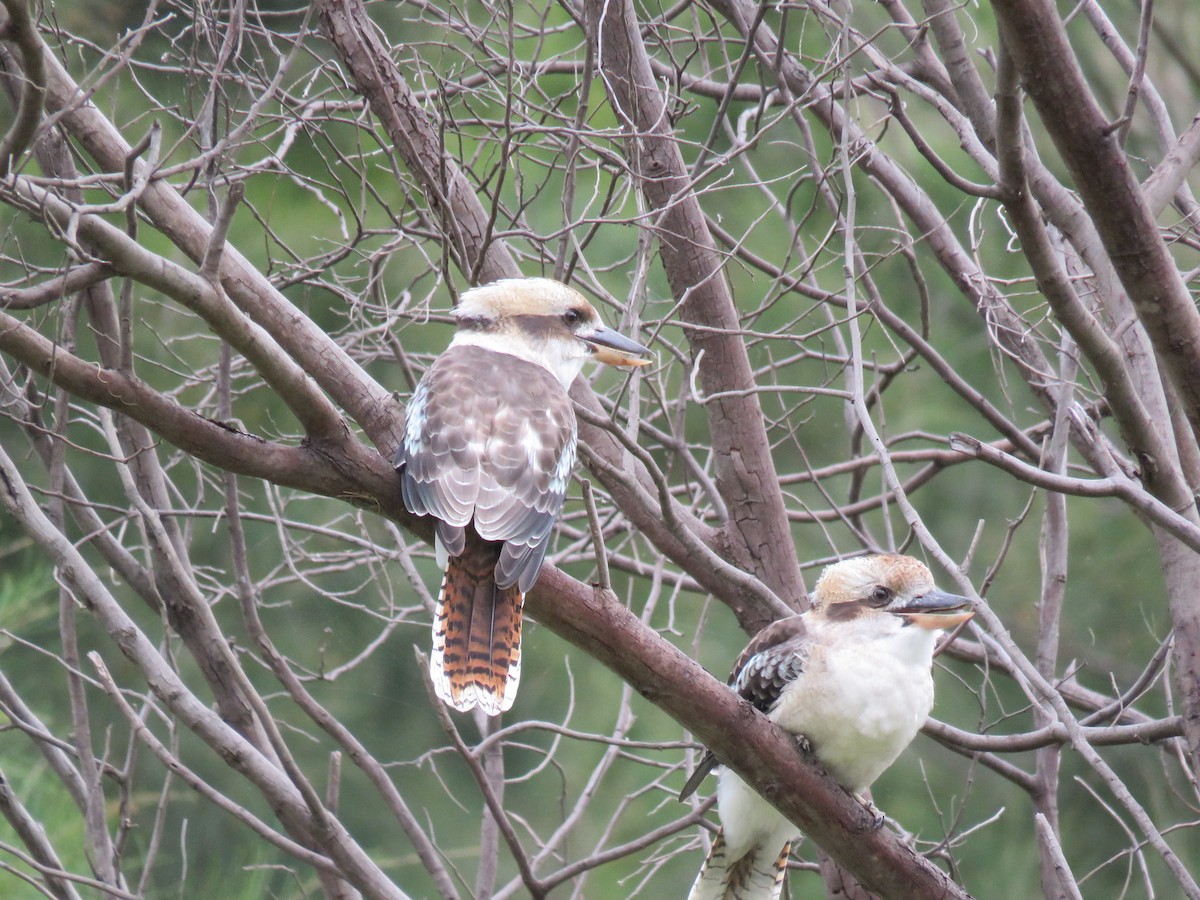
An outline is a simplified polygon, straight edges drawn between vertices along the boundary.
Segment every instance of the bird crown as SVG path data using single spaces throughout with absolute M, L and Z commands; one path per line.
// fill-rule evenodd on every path
M 566 316 L 573 312 L 582 323 L 598 321 L 598 313 L 581 293 L 553 279 L 541 278 L 503 279 L 462 293 L 454 314 L 458 320 L 493 321 L 524 316 L 547 317 Z
M 926 564 L 912 557 L 894 554 L 885 554 L 843 560 L 826 568 L 814 587 L 812 601 L 815 608 L 826 608 L 834 604 L 861 600 L 878 587 L 888 589 L 894 596 L 915 596 L 934 588 L 934 580 Z

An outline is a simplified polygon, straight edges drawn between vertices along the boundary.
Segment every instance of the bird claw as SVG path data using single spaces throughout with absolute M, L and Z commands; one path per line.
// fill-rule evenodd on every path
M 886 815 L 869 799 L 855 793 L 853 796 L 866 810 L 872 816 L 872 823 L 870 831 L 874 832 L 880 830 L 884 825 L 886 821 Z
M 811 758 L 813 754 L 813 749 L 811 743 L 805 735 L 801 734 L 793 734 L 792 738 L 800 754 L 807 758 Z

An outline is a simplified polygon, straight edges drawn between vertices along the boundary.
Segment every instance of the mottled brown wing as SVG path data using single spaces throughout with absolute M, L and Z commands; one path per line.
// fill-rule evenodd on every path
M 806 647 L 808 636 L 803 615 L 797 615 L 778 620 L 760 631 L 749 643 L 735 663 L 727 684 L 764 714 L 770 712 L 786 685 L 801 674 L 807 654 Z M 719 763 L 711 751 L 707 751 L 681 790 L 678 800 L 683 801 L 695 791 L 703 780 Z
M 808 634 L 803 615 L 795 615 L 774 622 L 759 632 L 750 642 L 736 661 L 728 682 L 739 694 L 764 713 L 769 712 L 786 686 L 801 674 L 807 655 Z
M 496 582 L 503 588 L 517 584 L 524 593 L 536 579 L 556 517 L 560 511 L 575 460 L 576 422 L 569 398 L 559 381 L 542 367 L 515 357 L 473 346 L 451 347 L 436 361 L 419 384 L 408 410 L 405 439 L 394 461 L 402 471 L 404 501 L 410 511 L 438 518 L 437 535 L 451 557 L 462 552 L 469 522 L 484 540 L 503 543 L 495 569 Z

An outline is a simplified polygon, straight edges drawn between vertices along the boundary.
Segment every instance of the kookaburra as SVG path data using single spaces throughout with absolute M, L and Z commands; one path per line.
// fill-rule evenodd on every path
M 968 599 L 937 590 L 928 567 L 916 559 L 895 554 L 848 559 L 827 567 L 815 586 L 809 612 L 777 621 L 760 632 L 740 655 L 729 681 L 733 689 L 788 732 L 807 739 L 821 765 L 843 786 L 857 794 L 870 786 L 912 740 L 933 706 L 932 658 L 940 631 L 971 618 Z M 717 793 L 721 827 L 691 892 L 689 900 L 773 900 L 779 896 L 796 827 L 729 769 L 719 770 Z M 692 793 L 717 762 L 708 751 L 680 794 L 681 801 Z
M 434 516 L 438 559 L 445 572 L 434 616 L 430 671 L 438 696 L 460 712 L 476 707 L 493 716 L 512 707 L 520 675 L 521 614 L 524 595 L 536 581 L 575 462 L 577 425 L 567 389 L 589 358 L 620 366 L 640 366 L 649 362 L 649 349 L 605 327 L 589 302 L 578 292 L 549 278 L 503 280 L 464 292 L 456 309 L 457 333 L 421 379 L 407 409 L 405 436 L 393 462 L 401 475 L 404 504 L 413 514 Z

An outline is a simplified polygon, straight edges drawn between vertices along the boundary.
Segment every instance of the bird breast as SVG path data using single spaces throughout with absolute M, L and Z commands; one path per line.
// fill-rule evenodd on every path
M 921 629 L 887 639 L 835 650 L 827 646 L 816 646 L 801 675 L 784 691 L 769 716 L 789 732 L 806 736 L 824 768 L 842 785 L 855 792 L 864 790 L 890 765 L 915 736 L 932 707 L 934 696 L 931 666 L 935 634 Z

